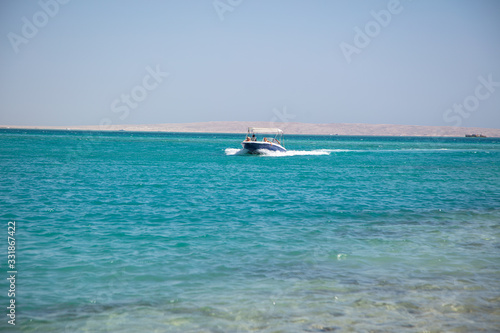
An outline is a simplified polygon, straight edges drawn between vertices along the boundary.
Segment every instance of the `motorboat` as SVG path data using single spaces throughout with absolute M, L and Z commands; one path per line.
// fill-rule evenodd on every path
M 243 147 L 248 153 L 255 154 L 264 154 L 269 151 L 274 152 L 286 152 L 284 145 L 283 131 L 278 128 L 267 128 L 249 127 L 247 133 L 245 140 L 241 143 Z M 272 136 L 261 136 L 261 134 L 269 134 Z M 258 136 L 263 137 L 259 140 Z

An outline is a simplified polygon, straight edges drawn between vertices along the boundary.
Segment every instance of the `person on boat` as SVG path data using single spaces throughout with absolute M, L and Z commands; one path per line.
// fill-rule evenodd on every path
M 256 141 L 256 137 L 254 133 L 252 136 L 252 141 Z
M 264 136 L 263 141 L 266 142 L 270 143 L 269 139 L 268 141 L 266 137 L 265 138 Z
M 251 141 L 250 137 L 247 136 L 245 140 L 246 141 Z

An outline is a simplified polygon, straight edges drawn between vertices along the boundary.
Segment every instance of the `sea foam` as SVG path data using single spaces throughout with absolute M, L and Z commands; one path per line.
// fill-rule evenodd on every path
M 288 150 L 285 152 L 273 151 L 263 150 L 259 151 L 259 154 L 255 154 L 262 156 L 279 157 L 294 156 L 329 155 L 333 152 L 341 152 L 347 150 L 333 149 L 318 149 L 314 150 Z M 248 153 L 248 151 L 244 149 L 226 148 L 224 153 L 229 156 L 236 155 L 244 155 Z

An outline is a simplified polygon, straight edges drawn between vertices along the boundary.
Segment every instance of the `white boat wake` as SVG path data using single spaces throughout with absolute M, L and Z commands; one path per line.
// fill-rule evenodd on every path
M 364 149 L 357 149 L 353 150 L 349 149 L 327 149 L 305 150 L 288 150 L 285 152 L 274 151 L 264 150 L 259 151 L 258 156 L 283 157 L 288 156 L 310 156 L 329 155 L 332 153 L 340 153 L 344 152 L 361 153 L 369 152 L 378 153 L 403 153 L 419 151 L 424 152 L 441 152 L 445 151 L 450 152 L 457 152 L 462 151 L 467 152 L 472 150 L 466 149 L 449 149 L 445 148 L 433 149 L 407 149 L 404 148 L 400 149 L 380 149 L 376 150 Z M 225 148 L 225 154 L 229 156 L 236 155 L 245 155 L 249 152 L 245 149 L 229 148 Z
M 347 150 L 335 149 L 319 149 L 317 150 L 313 150 L 309 151 L 303 150 L 287 150 L 286 152 L 272 151 L 264 150 L 258 155 L 263 156 L 277 157 L 294 156 L 306 156 L 317 155 L 315 156 L 324 155 L 329 155 L 333 152 L 341 152 Z M 226 148 L 224 153 L 229 156 L 234 155 L 243 155 L 247 153 L 246 149 Z

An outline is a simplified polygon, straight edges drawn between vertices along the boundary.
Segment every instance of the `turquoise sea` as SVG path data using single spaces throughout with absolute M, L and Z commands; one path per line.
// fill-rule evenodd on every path
M 393 137 L 286 136 L 287 155 L 247 156 L 238 153 L 244 134 L 113 133 L 0 129 L 0 239 L 1 253 L 0 300 L 3 311 L 0 327 L 1 332 L 500 332 L 500 138 L 415 138 Z M 16 222 L 16 326 L 8 324 L 7 226 L 9 221 Z

